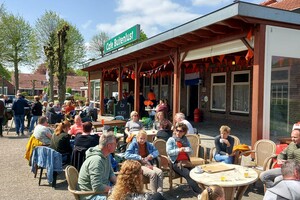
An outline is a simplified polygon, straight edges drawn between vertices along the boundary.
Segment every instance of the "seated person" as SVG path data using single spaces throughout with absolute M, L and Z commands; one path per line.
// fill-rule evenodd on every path
M 166 142 L 171 136 L 172 138 L 173 132 L 173 131 L 169 129 L 170 127 L 169 120 L 165 120 L 167 119 L 163 120 L 159 123 L 160 127 L 156 135 L 156 138 L 165 140 Z
M 88 149 L 88 148 L 93 147 L 99 144 L 99 136 L 97 135 L 93 135 L 89 134 L 92 132 L 92 126 L 93 126 L 91 122 L 84 122 L 82 125 L 82 131 L 84 131 L 80 134 L 77 134 L 74 140 L 74 145 L 77 146 L 84 147 Z
M 185 178 L 188 184 L 196 194 L 200 194 L 201 190 L 198 185 L 196 181 L 193 180 L 190 176 L 190 171 L 193 167 L 189 161 L 190 161 L 190 156 L 188 156 L 192 153 L 192 149 L 189 141 L 186 136 L 188 130 L 187 126 L 183 123 L 177 123 L 175 127 L 175 133 L 172 138 L 171 136 L 168 140 L 166 144 L 166 149 L 168 156 L 170 159 L 172 163 L 172 167 L 175 172 Z
M 90 104 L 89 102 L 85 102 L 85 106 L 83 107 L 81 113 L 80 111 L 80 116 L 83 122 L 90 121 L 92 121 L 91 117 L 91 113 L 92 109 L 91 110 Z
M 164 125 L 165 129 L 170 130 L 172 129 L 172 124 L 168 119 L 167 120 L 165 116 L 166 116 L 164 112 L 160 111 L 161 112 L 157 112 L 155 118 L 154 125 L 154 129 L 156 130 L 160 130 L 160 124 L 162 121 L 165 125 L 165 127 Z
M 111 195 L 108 199 L 111 200 L 127 199 L 130 200 L 136 199 L 151 200 L 164 200 L 165 198 L 159 193 L 153 193 L 155 194 L 148 193 L 144 193 L 143 188 L 143 175 L 142 167 L 141 163 L 135 160 L 126 160 L 122 165 L 119 173 L 117 179 L 116 185 L 115 185 Z
M 113 188 L 109 185 L 116 183 L 116 177 L 112 168 L 111 163 L 109 159 L 109 155 L 115 151 L 117 145 L 115 136 L 112 131 L 107 133 L 103 133 L 100 137 L 99 141 L 99 145 L 89 148 L 86 152 L 86 159 L 81 167 L 79 174 L 78 181 L 78 186 L 81 191 L 86 191 L 107 192 Z M 96 199 L 106 199 L 106 197 L 100 194 L 92 196 L 93 195 L 81 195 L 80 198 L 81 200 Z
M 232 164 L 233 163 L 233 159 L 232 152 L 234 144 L 234 138 L 229 135 L 231 130 L 230 127 L 224 125 L 220 127 L 220 135 L 215 137 L 215 142 L 216 152 L 214 156 L 214 159 L 218 162 L 223 162 L 228 164 Z
M 125 153 L 125 159 L 128 159 L 137 160 L 141 162 L 142 166 L 143 175 L 150 178 L 150 189 L 152 193 L 158 192 L 162 193 L 163 191 L 163 174 L 162 170 L 152 165 L 154 164 L 153 159 L 158 157 L 159 153 L 152 143 L 148 142 L 147 141 L 147 134 L 144 130 L 140 130 L 136 137 L 136 140 L 132 141 L 127 149 Z
M 188 132 L 188 134 L 192 134 L 196 133 L 194 131 L 194 129 L 190 122 L 185 119 L 185 115 L 182 113 L 176 113 L 174 119 L 176 123 L 184 123 L 188 128 L 187 134 Z
M 277 159 L 277 163 L 281 165 L 289 159 L 294 159 L 299 162 L 300 162 L 300 124 L 298 124 L 300 123 L 294 124 L 293 129 L 291 133 L 291 137 L 292 141 L 278 156 Z M 273 186 L 275 181 L 278 181 L 282 179 L 281 169 L 279 168 L 275 168 L 263 172 L 260 174 L 260 178 L 263 183 L 265 184 L 266 188 L 269 188 Z
M 155 110 L 157 111 L 155 112 L 162 112 L 166 115 L 164 116 L 167 116 L 168 112 L 169 111 L 167 106 L 162 99 L 160 101 L 159 99 L 159 104 L 157 105 Z
M 53 102 L 49 102 L 47 107 L 46 110 L 46 115 L 48 119 L 48 122 L 51 124 L 59 123 L 61 120 L 61 119 L 55 111 L 53 107 Z
M 199 200 L 225 200 L 225 196 L 224 189 L 221 187 L 217 185 L 211 185 L 213 186 L 208 186 L 198 197 Z
M 54 133 L 52 136 L 50 147 L 51 148 L 62 154 L 62 160 L 63 164 L 67 164 L 70 162 L 70 158 L 72 151 L 72 150 L 70 142 L 70 135 L 69 137 L 68 132 L 69 130 L 71 125 L 70 122 L 69 122 L 65 120 L 64 122 L 60 123 L 59 124 L 54 131 Z
M 52 131 L 48 126 L 47 117 L 43 116 L 38 119 L 38 125 L 34 128 L 33 135 L 34 137 L 43 143 L 43 145 L 50 145 L 52 136 Z
M 138 131 L 142 129 L 143 128 L 143 124 L 140 122 L 139 121 L 139 116 L 137 112 L 136 111 L 132 111 L 130 115 L 131 119 L 131 120 L 126 123 L 125 128 L 125 141 L 127 137 L 130 136 L 133 131 Z
M 69 119 L 73 119 L 76 113 L 75 110 L 75 106 L 71 103 L 73 102 L 69 100 L 67 101 L 66 102 L 66 106 L 64 107 L 64 111 L 67 118 Z
M 68 134 L 72 135 L 71 136 L 71 138 L 74 138 L 78 133 L 82 133 L 83 131 L 83 126 L 81 118 L 79 115 L 76 115 L 74 119 L 74 124 L 71 126 L 69 132 L 68 130 Z
M 282 199 L 294 199 L 292 200 L 300 199 L 300 189 L 299 191 L 300 185 L 300 163 L 294 160 L 286 160 L 288 161 L 284 162 L 281 168 L 281 172 L 284 179 L 280 181 L 275 183 L 272 188 L 268 188 L 264 196 L 263 200 L 272 200 L 277 199 L 275 200 Z

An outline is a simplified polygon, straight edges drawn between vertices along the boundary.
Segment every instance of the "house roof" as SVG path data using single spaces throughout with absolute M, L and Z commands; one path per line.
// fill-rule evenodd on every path
M 33 82 L 35 82 L 35 89 L 38 90 L 42 90 L 42 89 L 47 86 L 45 84 L 47 83 L 46 76 L 43 74 L 33 74 L 19 73 L 19 89 L 32 89 L 33 87 Z M 86 77 L 82 76 L 67 76 L 67 84 L 66 82 L 67 87 L 73 88 L 71 89 L 74 91 L 80 91 L 80 87 L 86 86 L 87 81 Z M 56 77 L 54 77 L 54 88 L 56 91 L 58 82 Z M 14 78 L 12 78 L 13 82 L 14 85 Z
M 248 31 L 257 24 L 261 23 L 280 26 L 284 24 L 285 27 L 292 26 L 300 29 L 300 15 L 296 13 L 264 6 L 260 5 L 243 2 L 237 2 L 223 8 L 174 28 L 150 38 L 147 40 L 127 48 L 108 54 L 101 58 L 94 61 L 90 62 L 86 68 L 83 68 L 84 71 L 97 71 L 102 68 L 107 70 L 122 66 L 125 67 L 132 65 L 137 62 L 142 64 L 143 70 L 148 70 L 154 67 L 150 62 L 154 60 L 157 62 L 155 66 L 163 64 L 169 61 L 170 52 L 176 48 L 184 51 L 183 47 L 186 49 L 197 45 L 201 47 L 210 46 L 212 42 L 218 40 L 219 42 L 227 40 L 231 37 L 240 38 L 246 37 Z
M 300 1 L 298 0 L 267 0 L 260 4 L 262 5 L 270 7 L 277 8 L 281 9 L 288 10 L 292 11 L 300 8 Z

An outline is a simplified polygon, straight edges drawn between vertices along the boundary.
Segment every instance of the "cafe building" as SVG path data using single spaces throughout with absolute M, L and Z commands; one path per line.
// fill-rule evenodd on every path
M 200 109 L 201 114 L 200 118 L 206 120 L 217 120 L 224 119 L 251 123 L 251 140 L 253 145 L 258 139 L 269 138 L 273 135 L 280 137 L 288 137 L 293 123 L 300 121 L 300 106 L 300 13 L 243 2 L 237 2 L 216 11 L 198 18 L 136 44 L 128 44 L 130 39 L 139 37 L 139 24 L 109 41 L 117 40 L 125 45 L 114 48 L 112 43 L 108 44 L 106 54 L 101 58 L 90 62 L 83 70 L 89 73 L 89 99 L 103 101 L 105 97 L 111 96 L 113 92 L 117 92 L 120 101 L 123 89 L 134 91 L 134 110 L 139 110 L 139 96 L 140 92 L 146 96 L 150 88 L 154 89 L 157 99 L 168 99 L 170 103 L 173 114 L 180 111 L 192 117 L 195 109 Z M 101 103 L 101 113 L 104 114 L 104 105 Z

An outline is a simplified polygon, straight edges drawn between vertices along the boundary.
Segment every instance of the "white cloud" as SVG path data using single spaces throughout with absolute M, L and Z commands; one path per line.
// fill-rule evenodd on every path
M 97 25 L 97 32 L 103 31 L 109 33 L 112 37 L 137 24 L 141 24 L 141 29 L 145 32 L 148 37 L 152 36 L 181 24 L 187 22 L 200 16 L 199 14 L 195 14 L 191 12 L 188 8 L 181 5 L 177 3 L 172 2 L 172 0 L 141 0 L 137 3 L 131 0 L 117 0 L 117 8 L 114 10 L 120 14 L 116 20 L 114 24 L 105 23 Z
M 233 3 L 233 0 L 192 0 L 192 4 L 196 6 L 215 6 L 223 4 L 228 4 Z
M 92 21 L 93 20 L 89 20 L 85 22 L 85 23 L 81 25 L 83 29 L 86 29 L 91 25 Z

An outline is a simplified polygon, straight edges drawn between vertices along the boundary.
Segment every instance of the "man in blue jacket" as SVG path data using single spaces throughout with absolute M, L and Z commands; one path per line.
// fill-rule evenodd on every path
M 24 135 L 24 125 L 25 111 L 25 107 L 29 107 L 28 103 L 27 102 L 24 98 L 21 93 L 18 93 L 17 95 L 17 99 L 13 102 L 12 109 L 14 112 L 14 119 L 16 131 L 17 136 L 21 135 L 20 134 Z

